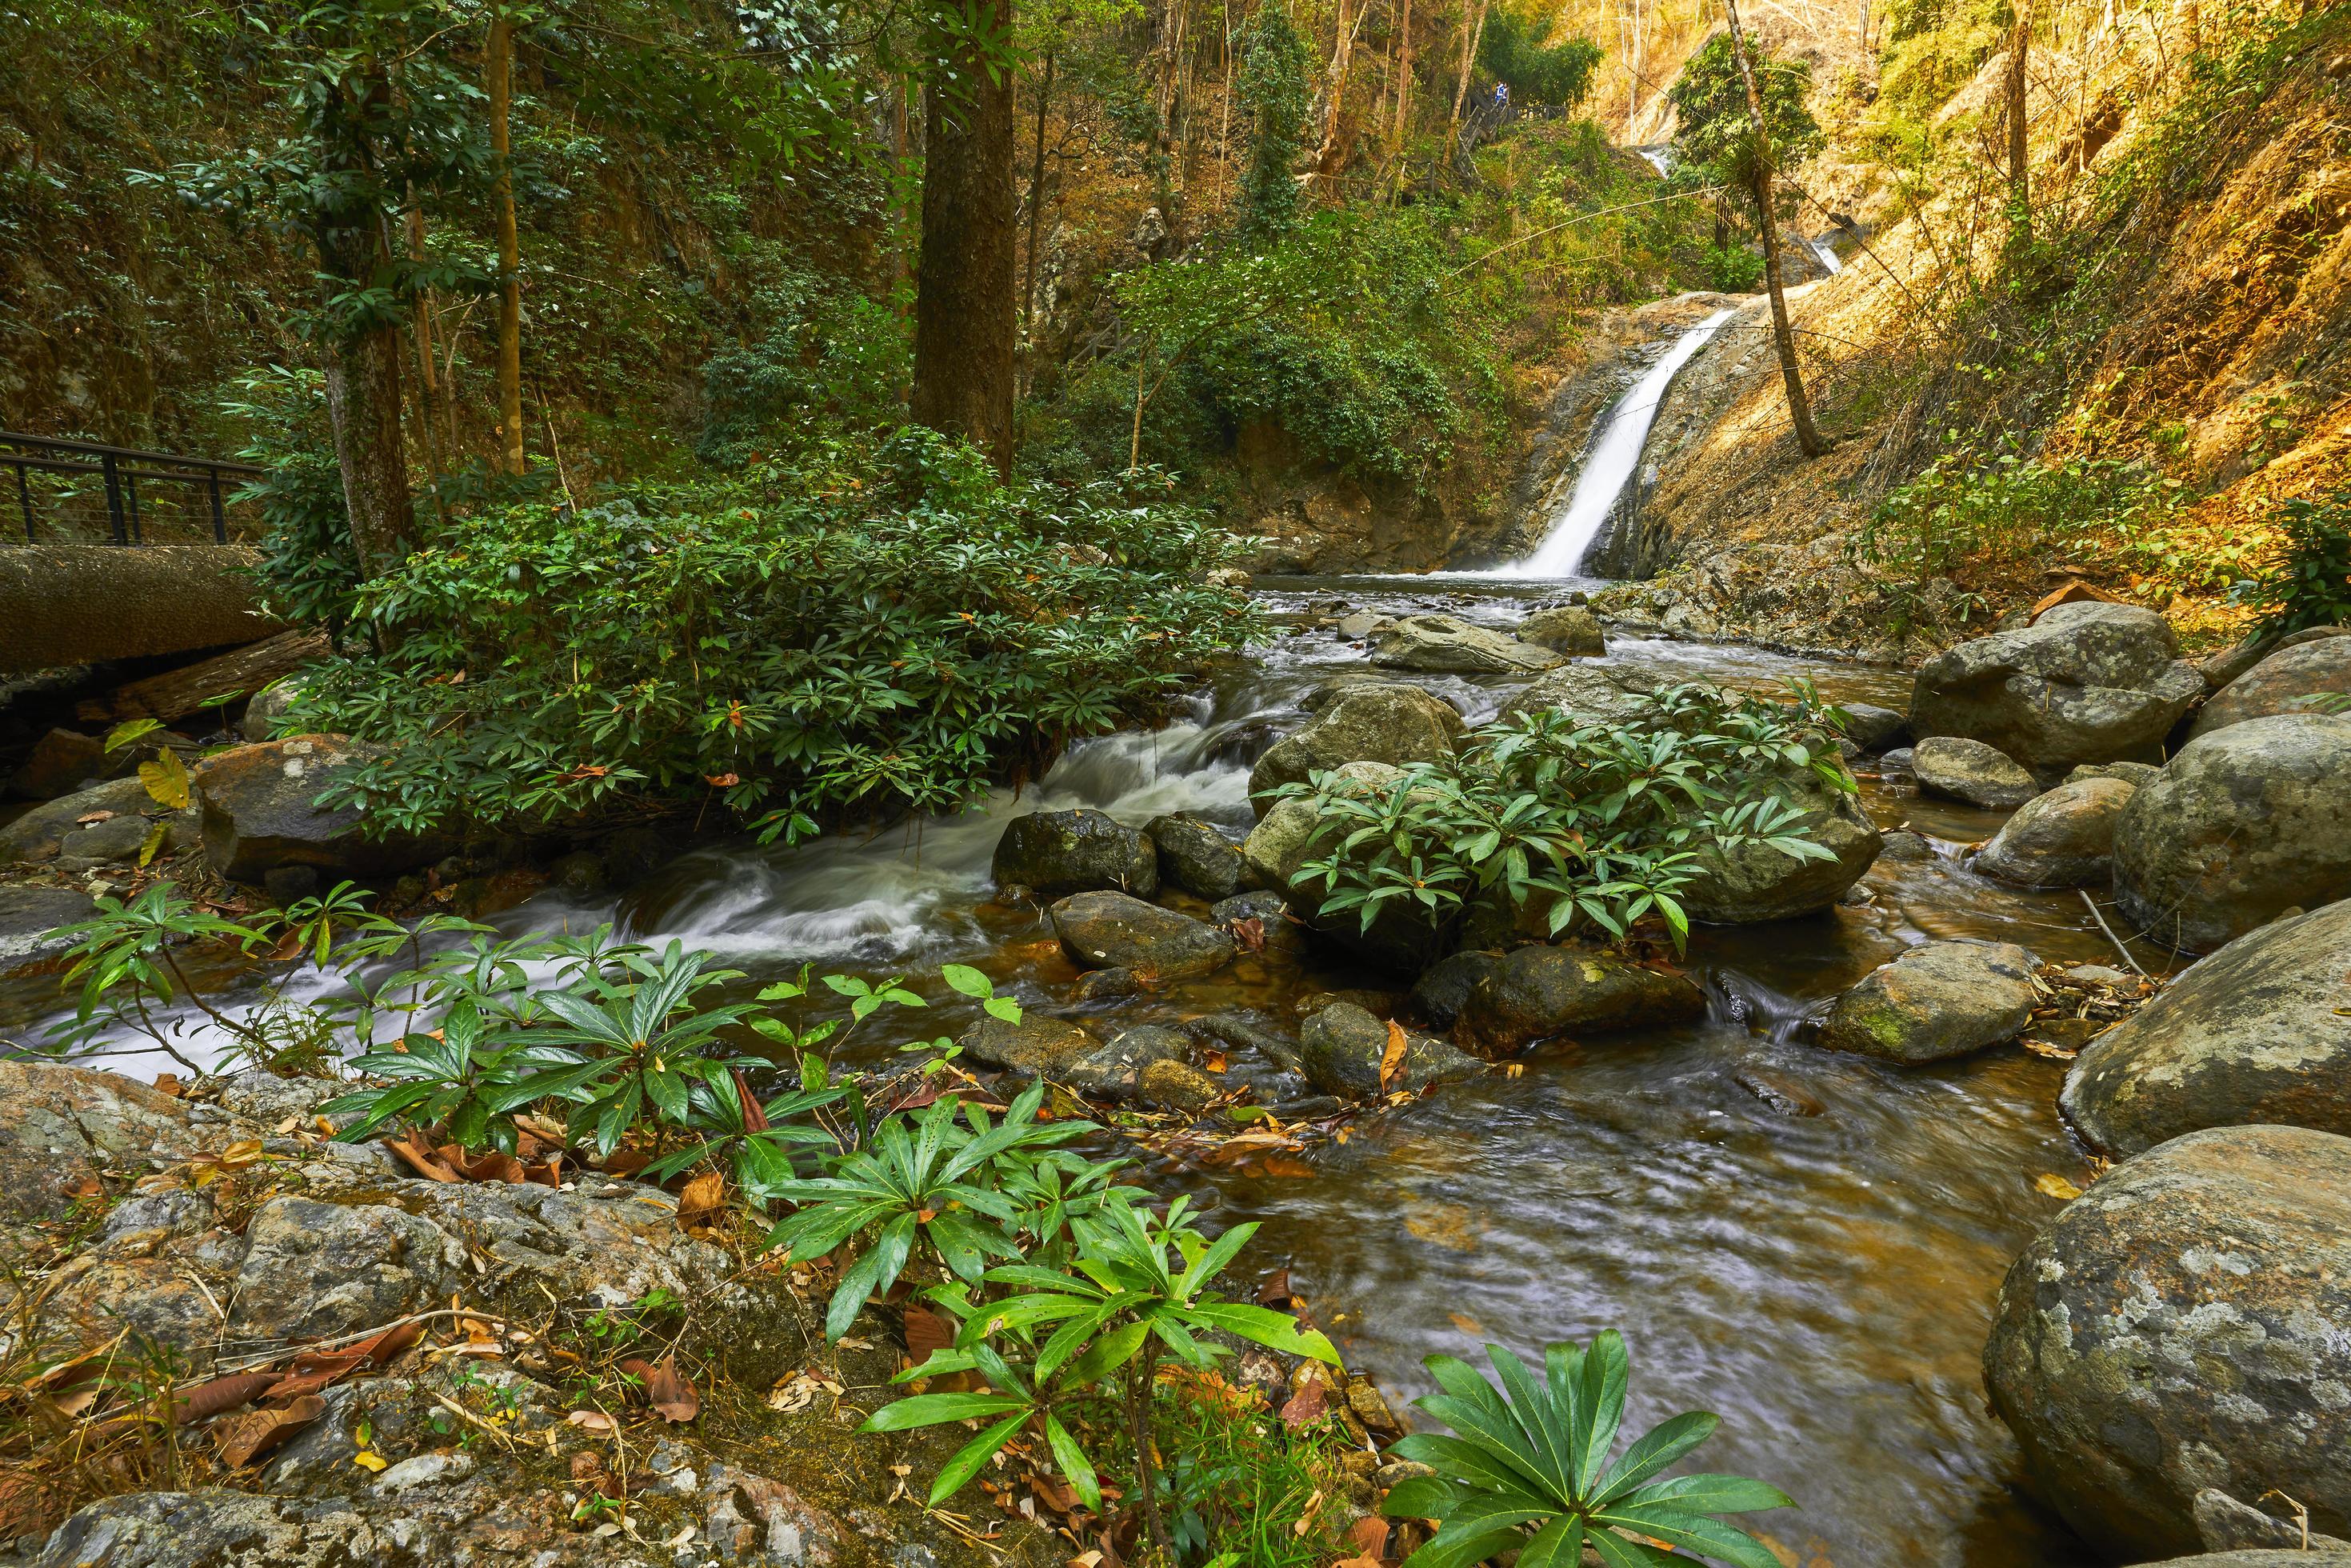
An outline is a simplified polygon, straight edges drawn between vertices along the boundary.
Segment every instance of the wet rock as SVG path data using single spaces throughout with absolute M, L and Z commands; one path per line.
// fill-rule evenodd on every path
M 1065 954 L 1081 967 L 1121 967 L 1160 979 L 1184 978 L 1209 973 L 1233 959 L 1238 948 L 1230 931 L 1117 892 L 1090 892 L 1072 895 L 1055 904 L 1049 913 Z
M 2117 779 L 2139 788 L 2161 776 L 2162 768 L 2155 764 L 2125 761 L 2106 764 L 2086 764 L 2076 767 L 2067 773 L 2063 783 L 2073 784 L 2094 779 Z
M 214 873 L 232 881 L 257 883 L 274 867 L 308 864 L 327 877 L 367 879 L 389 876 L 440 859 L 450 852 L 445 842 L 402 833 L 376 839 L 361 832 L 361 812 L 348 805 L 329 810 L 314 804 L 338 770 L 371 755 L 368 748 L 333 737 L 310 736 L 241 747 L 205 759 L 192 771 L 206 858 Z
M 1280 921 L 1284 908 L 1283 897 L 1279 891 L 1260 890 L 1238 894 L 1217 902 L 1211 906 L 1210 916 L 1216 924 L 1229 925 L 1240 921 L 1252 920 L 1265 923 L 1270 934 L 1274 924 Z
M 991 874 L 998 887 L 1023 886 L 1045 902 L 1087 891 L 1115 890 L 1146 899 L 1157 894 L 1159 880 L 1156 849 L 1149 836 L 1097 810 L 1082 808 L 1066 811 L 1033 812 L 1011 821 L 999 839 L 991 859 Z
M 2299 1555 L 2306 1551 L 2345 1553 L 2341 1561 L 2351 1564 L 2351 1542 L 2315 1531 L 2306 1532 L 2299 1521 L 2267 1514 L 2216 1488 L 2207 1488 L 2196 1494 L 2190 1507 L 2200 1542 L 2210 1552 L 2274 1552 L 2289 1548 L 2305 1566 L 2314 1559 Z
M 0 828 L 0 863 L 47 864 L 68 861 L 89 863 L 118 858 L 121 832 L 136 833 L 129 847 L 134 854 L 150 827 L 142 813 L 161 810 L 138 778 L 110 781 L 37 806 Z
M 0 1059 L 0 1218 L 47 1219 L 68 1213 L 78 1194 L 97 1192 L 99 1169 L 143 1170 L 149 1162 L 185 1159 L 198 1149 L 183 1103 L 150 1086 L 113 1073 L 44 1063 Z
M 49 936 L 53 930 L 89 918 L 96 910 L 91 896 L 76 889 L 35 885 L 0 884 L 0 972 L 50 953 L 62 951 L 70 942 Z
M 1699 848 L 1693 864 L 1695 877 L 1677 895 L 1692 919 L 1713 924 L 1751 924 L 1814 913 L 1835 905 L 1879 857 L 1884 841 L 1854 793 L 1834 789 L 1806 768 L 1774 780 L 1773 792 L 1803 812 L 1798 826 L 1804 836 L 1830 852 L 1831 859 L 1801 859 L 1763 842 L 1753 841 L 1726 849 L 1709 841 Z
M 2190 967 L 2163 991 L 2091 1045 L 2071 1067 L 2060 1103 L 2071 1124 L 2101 1153 L 2127 1157 L 2198 1128 L 2252 1123 L 2290 1124 L 2351 1134 L 2351 901 L 2344 901 L 2252 930 Z
M 1222 1095 L 1223 1088 L 1214 1078 L 1180 1060 L 1164 1059 L 1152 1061 L 1140 1071 L 1135 1097 L 1151 1108 L 1184 1114 L 1198 1114 Z
M 2252 718 L 2282 714 L 2320 711 L 2327 698 L 2351 696 L 2351 636 L 2335 636 L 2303 643 L 2273 652 L 2210 697 L 2197 716 L 2189 732 L 2190 740 Z
M 1414 1016 L 1432 1029 L 1449 1029 L 1458 1019 L 1478 982 L 1491 973 L 1503 956 L 1499 952 L 1474 950 L 1452 954 L 1424 971 L 1414 985 L 1409 1000 Z
M 1938 857 L 1932 842 L 1924 836 L 1912 830 L 1897 829 L 1882 835 L 1881 858 L 1901 862 L 1929 862 Z
M 1500 709 L 1499 716 L 1507 719 L 1521 715 L 1557 709 L 1578 723 L 1625 723 L 1647 711 L 1647 687 L 1635 691 L 1621 682 L 1619 673 L 1599 666 L 1575 663 L 1545 674 L 1511 697 Z
M 1882 753 L 1898 744 L 1908 733 L 1907 716 L 1893 710 L 1866 704 L 1854 703 L 1840 705 L 1846 716 L 1844 734 L 1865 754 Z
M 1287 1071 L 1302 1071 L 1303 1061 L 1299 1044 L 1264 1025 L 1261 1021 L 1238 1011 L 1228 1010 L 1187 1020 L 1184 1027 L 1192 1036 L 1239 1051 L 1250 1051 Z
M 1238 847 L 1213 825 L 1189 815 L 1165 814 L 1152 820 L 1144 831 L 1155 847 L 1158 872 L 1163 883 L 1211 901 L 1231 897 L 1241 887 L 1247 870 Z
M 1336 629 L 1343 640 L 1360 641 L 1392 628 L 1395 623 L 1394 618 L 1382 612 L 1374 611 L 1359 611 L 1340 618 Z
M 2244 1126 L 2194 1132 L 2121 1164 L 2065 1207 L 2011 1266 L 2000 1292 L 1984 1364 L 1993 1407 L 2018 1437 L 2027 1479 L 2100 1552 L 2129 1562 L 2199 1550 L 2193 1500 L 2207 1487 L 2248 1498 L 2280 1490 L 2309 1508 L 2313 1529 L 2341 1535 L 2351 1526 L 2351 1406 L 2340 1394 L 2351 1375 L 2351 1139 L 2303 1127 Z
M 1881 775 L 1907 775 L 1913 772 L 1915 762 L 1915 747 L 1907 746 L 1889 749 L 1877 759 Z
M 1639 967 L 1593 950 L 1573 946 L 1524 946 L 1504 956 L 1471 987 L 1455 1028 L 1456 1038 L 1465 1051 L 1492 1060 L 1509 1056 L 1533 1041 L 1559 1036 L 1680 1022 L 1703 1016 L 1705 997 L 1688 978 Z
M 1517 629 L 1518 639 L 1570 656 L 1601 657 L 1606 653 L 1603 631 L 1597 616 L 1585 606 L 1559 606 L 1538 610 L 1527 617 Z
M 1994 747 L 1980 741 L 1951 737 L 1933 737 L 1918 741 L 1910 765 L 1922 791 L 1991 810 L 2006 810 L 2022 806 L 2041 792 L 2032 774 Z
M 2053 607 L 2031 625 L 1962 643 L 1927 661 L 1917 673 L 1910 719 L 1916 737 L 1964 737 L 1987 743 L 2026 768 L 2056 770 L 2082 763 L 2154 759 L 2173 726 L 2207 690 L 2202 675 L 2177 657 L 2177 636 L 2159 614 L 2144 607 L 2087 601 Z
M 2038 996 L 2032 980 L 2037 959 L 2015 945 L 1959 940 L 1933 942 L 1914 946 L 1875 971 L 1837 1000 L 1822 1030 L 1822 1043 L 1828 1048 L 1910 1063 L 1929 1062 L 1961 1056 L 2016 1038 L 2029 1019 Z
M 1086 1095 L 1122 1102 L 1135 1097 L 1144 1071 L 1157 1061 L 1184 1061 L 1189 1057 L 1189 1040 L 1179 1030 L 1145 1024 L 1124 1030 L 1109 1042 L 1071 1062 L 1062 1077 L 1069 1086 Z
M 1798 1118 L 1818 1116 L 1823 1113 L 1823 1104 L 1804 1087 L 1782 1075 L 1765 1069 L 1743 1068 L 1733 1073 L 1733 1082 L 1782 1115 Z
M 1334 1095 L 1360 1098 L 1382 1092 L 1381 1066 L 1391 1039 L 1389 1024 L 1353 1003 L 1340 1002 L 1320 1010 L 1301 1024 L 1299 1045 L 1306 1075 L 1316 1089 Z M 1484 1064 L 1441 1040 L 1410 1035 L 1395 1086 L 1417 1089 L 1476 1075 L 1484 1070 Z
M 2024 803 L 1981 850 L 1973 862 L 1977 871 L 2022 886 L 2042 888 L 2085 886 L 2104 883 L 2110 875 L 2115 825 L 2136 787 L 2117 779 L 2090 779 L 2062 785 Z
M 1402 618 L 1382 636 L 1372 655 L 1373 663 L 1383 666 L 1434 673 L 1484 674 L 1535 673 L 1550 669 L 1562 663 L 1564 656 L 1489 629 L 1476 626 L 1449 615 L 1425 612 Z
M 966 1053 L 985 1065 L 1061 1080 L 1080 1061 L 1096 1051 L 1102 1043 L 1079 1025 L 1028 1010 L 1018 1024 L 983 1016 L 957 1040 Z
M 264 688 L 251 698 L 240 721 L 239 730 L 244 739 L 253 743 L 266 742 L 275 737 L 277 730 L 289 711 L 299 691 L 300 675 L 287 676 Z
M 1463 723 L 1455 709 L 1424 688 L 1404 683 L 1353 685 L 1322 708 L 1304 729 L 1275 744 L 1254 766 L 1249 783 L 1252 804 L 1261 816 L 1271 808 L 1270 793 L 1283 786 L 1307 782 L 1311 774 L 1364 761 L 1395 765 L 1438 761 L 1452 756 L 1463 733 Z
M 1072 999 L 1082 1002 L 1098 1001 L 1144 995 L 1148 989 L 1139 976 L 1126 968 L 1109 968 L 1082 972 L 1072 984 L 1070 994 Z
M 2311 909 L 2351 895 L 2351 718 L 2294 715 L 2249 719 L 2188 743 L 2153 782 L 2137 790 L 2116 823 L 2114 865 L 2116 897 L 2126 917 L 2141 931 L 2190 952 L 2210 952 L 2292 908 Z

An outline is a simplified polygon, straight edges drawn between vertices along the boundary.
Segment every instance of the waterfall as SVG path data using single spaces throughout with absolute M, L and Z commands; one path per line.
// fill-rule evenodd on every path
M 1815 257 L 1830 275 L 1834 275 L 1842 271 L 1842 261 L 1823 238 L 1805 238 L 1804 243 Z
M 1654 168 L 1661 178 L 1671 176 L 1674 167 L 1673 151 L 1670 143 L 1635 146 L 1633 150 Z
M 1656 413 L 1675 376 L 1734 312 L 1726 308 L 1687 330 L 1602 416 L 1568 504 L 1556 514 L 1541 544 L 1523 559 L 1493 569 L 1488 575 L 1519 578 L 1556 578 L 1575 576 L 1635 472 Z

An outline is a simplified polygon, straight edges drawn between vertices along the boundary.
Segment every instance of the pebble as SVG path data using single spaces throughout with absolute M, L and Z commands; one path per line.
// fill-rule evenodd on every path
M 2112 967 L 2095 964 L 2085 964 L 2063 970 L 2064 977 L 2081 985 L 2117 988 L 2130 988 L 2134 983 L 2134 977 Z
M 461 1479 L 472 1473 L 475 1464 L 470 1456 L 457 1451 L 438 1451 L 418 1455 L 398 1461 L 381 1471 L 372 1488 L 378 1495 L 394 1495 L 415 1487 L 441 1481 Z

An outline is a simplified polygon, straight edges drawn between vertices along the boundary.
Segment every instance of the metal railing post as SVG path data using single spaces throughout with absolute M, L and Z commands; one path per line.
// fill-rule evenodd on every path
M 119 466 L 115 455 L 110 451 L 100 455 L 111 541 L 119 547 L 130 543 L 126 526 Z
M 137 474 L 135 468 L 124 467 L 122 471 L 126 497 L 129 523 L 133 542 L 143 544 L 143 534 L 137 486 Z
M 30 501 L 26 465 L 19 461 L 16 465 L 16 479 L 26 541 L 28 545 L 35 542 L 35 525 Z
M 225 545 L 228 541 L 220 483 L 219 470 L 215 467 L 207 468 L 208 490 L 215 543 Z

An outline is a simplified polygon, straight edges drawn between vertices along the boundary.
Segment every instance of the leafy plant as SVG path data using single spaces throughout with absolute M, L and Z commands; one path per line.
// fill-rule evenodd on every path
M 2262 611 L 2258 630 L 2262 634 L 2282 634 L 2312 627 L 2351 624 L 2351 489 L 2315 499 L 2299 497 L 2285 501 L 2278 525 L 2284 539 L 2281 556 L 2268 571 L 2239 583 L 2231 592 L 2232 601 Z
M 513 1113 L 550 1092 L 552 1078 L 580 1073 L 587 1060 L 574 1051 L 519 1039 L 500 1042 L 487 1033 L 479 1007 L 469 998 L 448 1009 L 436 1031 L 407 1034 L 391 1049 L 360 1053 L 350 1062 L 353 1069 L 391 1082 L 382 1087 L 361 1090 L 329 1102 L 320 1109 L 325 1115 L 355 1114 L 357 1119 L 338 1134 L 342 1141 L 361 1142 L 395 1119 L 422 1127 L 445 1128 L 449 1139 L 467 1147 L 492 1147 L 512 1155 L 518 1145 Z
M 1553 46 L 1544 39 L 1552 20 L 1546 13 L 1538 20 L 1528 20 L 1506 5 L 1494 5 L 1488 14 L 1478 57 L 1479 66 L 1491 77 L 1508 83 L 1515 99 L 1525 103 L 1572 109 L 1588 97 L 1594 73 L 1604 56 L 1600 47 L 1586 37 L 1572 37 Z
M 1465 1363 L 1439 1354 L 1425 1361 L 1444 1391 L 1414 1403 L 1457 1435 L 1413 1434 L 1390 1450 L 1395 1457 L 1428 1465 L 1437 1474 L 1401 1481 L 1381 1505 L 1386 1515 L 1437 1521 L 1437 1535 L 1406 1560 L 1406 1568 L 1461 1568 L 1515 1550 L 1520 1568 L 1574 1568 L 1588 1545 L 1609 1568 L 1665 1568 L 1694 1555 L 1747 1568 L 1777 1568 L 1779 1559 L 1754 1537 L 1712 1516 L 1793 1506 L 1787 1495 L 1761 1482 L 1723 1474 L 1653 1479 L 1714 1432 L 1719 1417 L 1698 1411 L 1673 1416 L 1635 1441 L 1613 1463 L 1629 1379 L 1629 1357 L 1621 1335 L 1610 1329 L 1586 1348 L 1562 1343 L 1547 1348 L 1540 1374 L 1500 1345 L 1486 1347 L 1501 1391 Z

